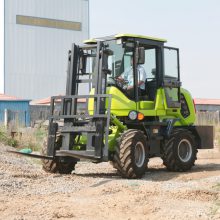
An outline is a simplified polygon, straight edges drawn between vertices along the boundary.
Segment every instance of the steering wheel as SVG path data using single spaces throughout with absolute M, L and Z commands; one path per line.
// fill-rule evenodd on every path
M 117 86 L 122 88 L 125 89 L 126 88 L 128 84 L 128 80 L 120 79 L 117 77 L 109 77 L 108 80 L 108 84 L 113 85 L 117 85 Z
M 116 78 L 113 80 L 115 80 L 117 85 L 122 88 L 125 89 L 127 88 L 129 81 L 122 78 L 117 77 L 113 77 Z

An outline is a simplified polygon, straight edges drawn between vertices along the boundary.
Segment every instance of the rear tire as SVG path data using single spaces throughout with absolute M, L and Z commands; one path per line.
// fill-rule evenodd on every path
M 163 161 L 163 163 L 167 168 L 170 171 L 186 171 L 191 169 L 195 162 L 197 153 L 198 151 L 196 147 L 195 140 L 195 138 L 191 132 L 187 130 L 177 130 L 172 133 L 170 137 L 170 138 L 165 141 L 163 148 L 163 152 L 164 152 L 162 157 Z
M 45 172 L 52 173 L 69 174 L 71 174 L 72 171 L 75 170 L 75 166 L 77 162 L 76 159 L 70 157 L 66 158 L 57 157 L 53 160 L 49 160 L 45 159 L 40 160 L 42 161 L 42 168 Z M 47 142 L 45 139 L 43 145 L 41 152 L 41 155 L 46 156 L 47 154 Z M 60 142 L 56 142 L 57 145 L 59 145 Z M 60 146 L 56 146 L 59 148 L 55 148 L 58 149 L 60 148 Z M 64 161 L 62 160 L 65 159 Z
M 144 174 L 147 167 L 148 161 L 148 156 L 149 152 L 146 138 L 142 131 L 133 129 L 128 129 L 130 130 L 125 131 L 118 140 L 113 160 L 113 167 L 116 168 L 121 175 L 126 178 L 141 178 Z

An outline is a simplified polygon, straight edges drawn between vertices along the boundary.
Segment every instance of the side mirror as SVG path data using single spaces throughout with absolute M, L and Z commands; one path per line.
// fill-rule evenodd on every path
M 137 64 L 144 64 L 145 62 L 145 48 L 143 47 L 139 47 L 136 49 L 137 59 Z

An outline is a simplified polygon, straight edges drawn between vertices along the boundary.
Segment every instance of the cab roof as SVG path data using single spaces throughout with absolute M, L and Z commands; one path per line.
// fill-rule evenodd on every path
M 118 34 L 114 35 L 103 37 L 89 39 L 84 41 L 85 44 L 95 44 L 98 42 L 96 41 L 101 41 L 112 40 L 122 38 L 135 38 L 151 40 L 159 42 L 168 42 L 166 41 L 168 40 L 164 39 L 153 37 L 141 35 L 131 34 Z

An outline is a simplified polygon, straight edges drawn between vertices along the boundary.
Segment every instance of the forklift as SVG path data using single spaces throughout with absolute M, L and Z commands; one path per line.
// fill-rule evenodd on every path
M 189 92 L 181 87 L 179 57 L 179 49 L 165 46 L 166 40 L 147 36 L 128 34 L 118 34 L 111 36 L 87 40 L 82 46 L 74 44 L 68 54 L 68 62 L 66 92 L 66 96 L 55 96 L 51 98 L 51 110 L 49 119 L 48 138 L 45 142 L 40 156 L 45 172 L 69 174 L 75 169 L 76 163 L 81 159 L 85 159 L 95 163 L 105 162 L 109 161 L 123 178 L 141 178 L 145 173 L 150 158 L 161 157 L 166 168 L 170 171 L 189 171 L 195 163 L 198 149 L 213 149 L 213 126 L 195 126 L 196 114 L 194 102 Z

